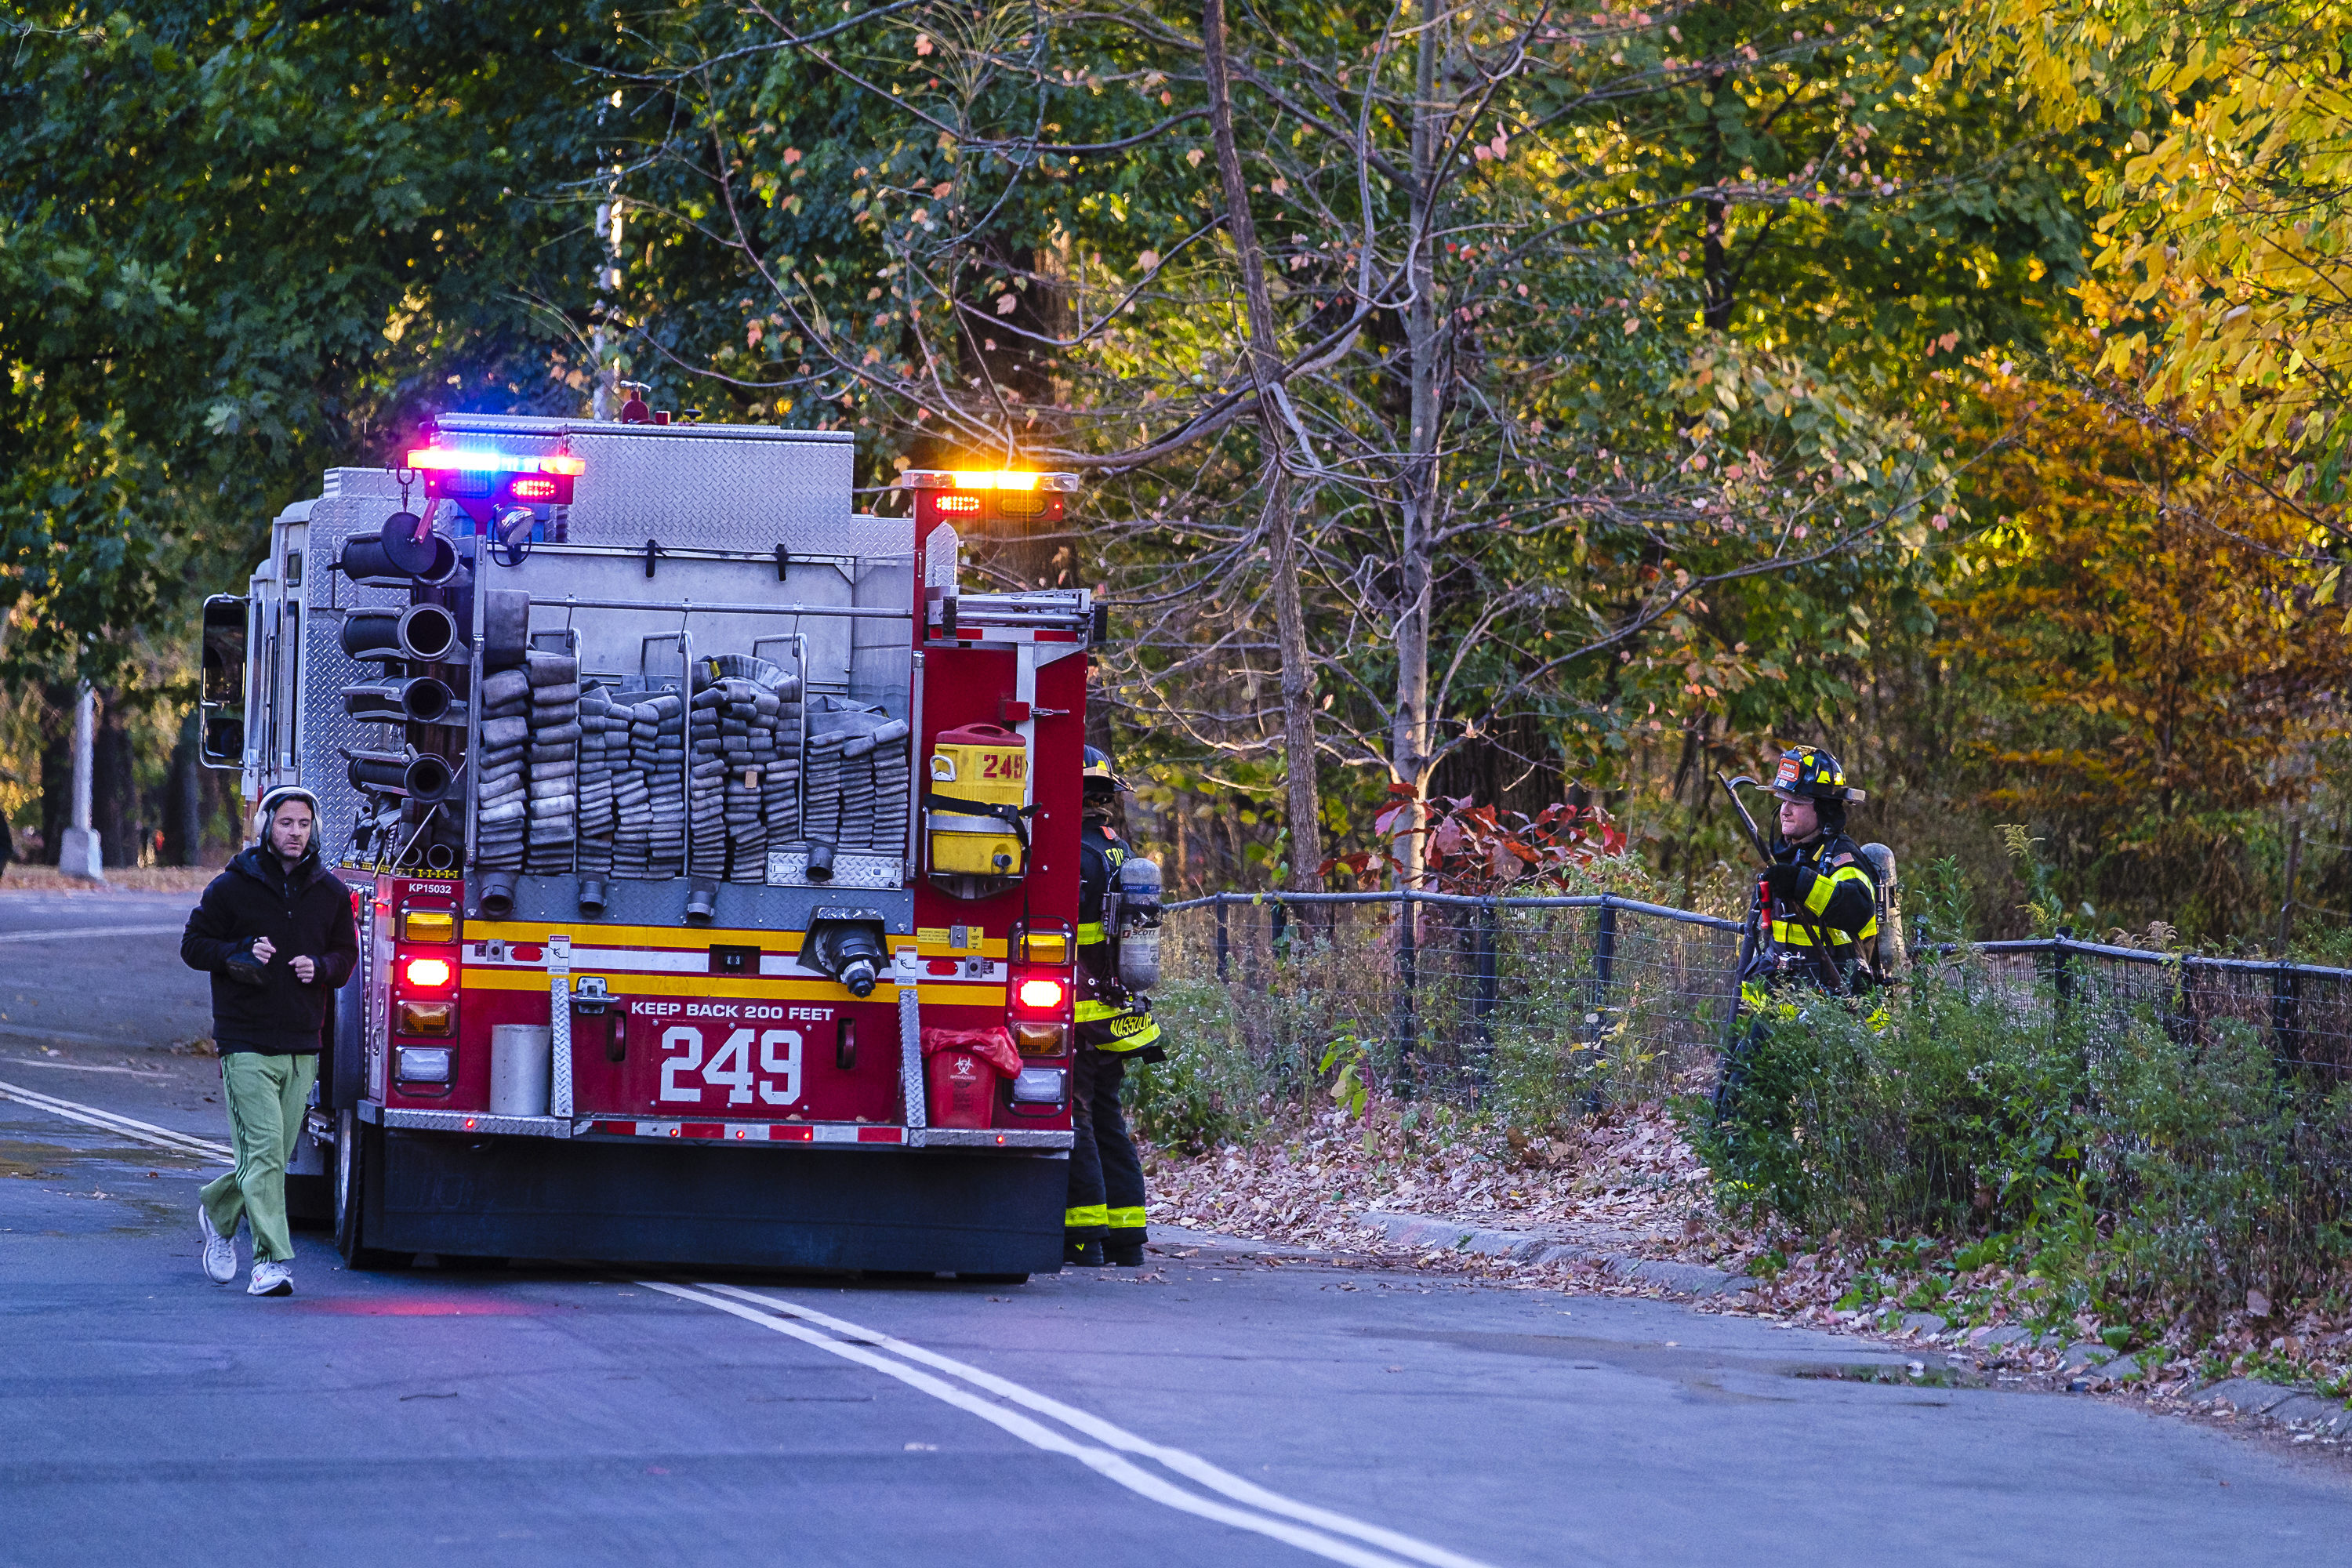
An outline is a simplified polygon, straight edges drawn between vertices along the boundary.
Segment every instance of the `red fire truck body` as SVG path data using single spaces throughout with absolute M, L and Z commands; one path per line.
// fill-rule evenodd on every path
M 319 499 L 287 510 L 248 595 L 206 608 L 207 757 L 242 769 L 247 798 L 290 781 L 318 792 L 322 847 L 353 891 L 362 963 L 336 1006 L 298 1173 L 323 1175 L 341 1248 L 362 1267 L 431 1254 L 1023 1275 L 1060 1266 L 1069 1142 L 1086 652 L 1100 630 L 1087 593 L 961 594 L 959 531 L 1060 517 L 1062 476 L 913 474 L 914 516 L 853 514 L 847 436 L 737 426 L 446 416 L 394 471 L 334 470 Z

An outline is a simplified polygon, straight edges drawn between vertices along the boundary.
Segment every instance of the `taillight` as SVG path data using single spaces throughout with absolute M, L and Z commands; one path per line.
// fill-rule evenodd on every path
M 1056 1056 L 1063 1053 L 1066 1037 L 1065 1026 L 1059 1024 L 1015 1023 L 1013 1032 L 1017 1050 L 1022 1056 Z
M 400 935 L 404 941 L 432 943 L 446 943 L 454 941 L 456 934 L 455 911 L 446 909 L 412 908 L 404 910 L 401 916 Z
M 436 1003 L 404 1000 L 398 1004 L 395 1017 L 395 1033 L 405 1036 L 448 1036 L 454 1032 L 455 1005 L 449 1002 Z
M 402 1047 L 396 1052 L 395 1077 L 401 1081 L 446 1084 L 451 1080 L 452 1051 L 448 1047 Z
M 452 979 L 454 966 L 446 959 L 436 957 L 413 957 L 406 960 L 402 972 L 405 985 L 421 990 L 435 990 L 446 986 Z
M 1014 993 L 1015 1005 L 1022 1010 L 1034 1013 L 1059 1013 L 1064 1009 L 1068 993 L 1068 984 L 1057 975 L 1032 974 L 1018 980 Z

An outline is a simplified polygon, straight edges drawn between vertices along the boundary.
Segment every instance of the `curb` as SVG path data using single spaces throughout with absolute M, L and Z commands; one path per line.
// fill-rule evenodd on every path
M 1598 1266 L 1622 1278 L 1696 1296 L 1736 1295 L 1757 1288 L 1759 1280 L 1706 1266 L 1638 1258 L 1576 1243 L 1566 1243 L 1535 1233 L 1488 1228 L 1423 1215 L 1367 1210 L 1357 1216 L 1359 1223 L 1379 1228 L 1389 1242 L 1426 1251 L 1454 1251 L 1539 1265 L 1578 1263 Z
M 2195 1389 L 2187 1397 L 2190 1406 L 2210 1411 L 2217 1405 L 2228 1405 L 2238 1416 L 2257 1415 L 2321 1436 L 2338 1437 L 2352 1436 L 2352 1410 L 2340 1399 L 2330 1399 L 2309 1389 L 2276 1384 L 2252 1379 L 2233 1378 Z

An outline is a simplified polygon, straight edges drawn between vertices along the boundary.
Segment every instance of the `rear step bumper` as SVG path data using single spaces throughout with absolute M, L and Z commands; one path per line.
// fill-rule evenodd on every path
M 751 1144 L 793 1144 L 966 1148 L 1067 1152 L 1073 1142 L 1072 1131 L 1044 1129 L 911 1129 L 887 1124 L 634 1120 L 598 1116 L 556 1117 L 500 1116 L 488 1113 L 389 1108 L 367 1100 L 358 1109 L 361 1120 L 389 1128 L 486 1135 L 550 1138 L 614 1138 L 691 1141 Z
M 369 1131 L 375 1177 L 363 1185 L 367 1244 L 387 1250 L 486 1257 L 593 1259 L 625 1264 L 1003 1273 L 1052 1272 L 1061 1266 L 1068 1163 L 1059 1153 L 814 1146 L 782 1159 L 747 1158 L 729 1148 L 635 1139 L 475 1139 L 393 1127 Z

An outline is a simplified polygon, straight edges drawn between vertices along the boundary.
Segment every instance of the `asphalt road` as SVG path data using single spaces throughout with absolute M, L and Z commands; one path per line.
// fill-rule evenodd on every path
M 200 1276 L 191 1205 L 211 1163 L 11 1099 L 0 1106 L 0 1563 L 241 1563 L 297 1553 L 333 1563 L 2314 1563 L 2352 1556 L 2352 1489 L 2338 1468 L 2093 1399 L 1919 1384 L 1898 1356 L 1843 1340 L 1643 1301 L 1502 1289 L 1402 1272 L 1264 1262 L 1169 1240 L 1144 1271 L 1076 1271 L 1015 1288 L 755 1276 L 645 1278 L 553 1268 L 351 1275 L 320 1234 L 299 1233 L 296 1297 L 257 1300 Z M 226 1137 L 214 1063 L 169 1049 L 205 1029 L 203 979 L 178 968 L 170 931 L 188 899 L 0 897 L 0 1084 L 212 1141 Z M 95 927 L 121 934 L 5 940 Z

